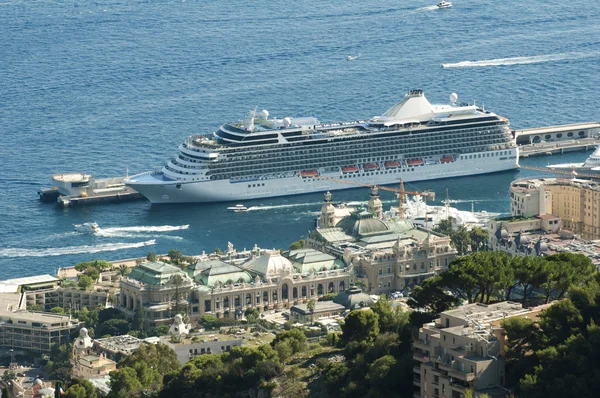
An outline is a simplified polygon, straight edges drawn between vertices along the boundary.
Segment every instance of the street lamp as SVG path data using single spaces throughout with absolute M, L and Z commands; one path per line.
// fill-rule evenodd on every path
M 11 348 L 9 351 L 11 354 L 11 367 L 14 362 L 14 349 Z

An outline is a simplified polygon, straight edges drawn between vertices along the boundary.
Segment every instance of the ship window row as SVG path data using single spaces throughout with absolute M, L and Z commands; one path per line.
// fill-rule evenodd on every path
M 338 168 L 344 165 L 336 161 L 329 161 L 331 162 L 309 163 L 300 163 L 293 166 L 283 167 L 279 165 L 281 167 L 264 167 L 264 166 L 253 168 L 225 169 L 215 170 L 208 173 L 216 176 L 229 176 L 223 178 L 239 177 L 252 175 L 273 174 L 297 171 L 303 169 L 312 169 L 322 167 L 327 167 Z M 481 157 L 498 156 L 503 156 L 508 155 L 509 151 L 501 151 L 500 155 L 482 154 Z M 364 159 L 357 162 L 355 158 L 353 162 L 349 162 L 346 164 L 353 164 L 367 162 L 372 159 Z
M 392 139 L 381 139 L 377 140 L 365 139 L 359 142 L 348 142 L 333 144 L 331 143 L 308 148 L 300 147 L 300 151 L 295 151 L 296 154 L 304 154 L 310 151 L 329 151 L 329 147 L 335 147 L 336 151 L 342 150 L 347 147 L 363 150 L 365 146 L 374 145 L 388 145 L 391 143 L 418 143 L 424 142 L 423 137 L 410 137 L 402 140 Z M 433 137 L 427 137 L 432 140 L 446 142 L 467 141 L 465 140 L 460 140 L 460 137 L 469 138 L 481 138 L 485 137 L 489 139 L 497 139 L 507 141 L 511 139 L 501 130 L 496 130 L 491 132 L 481 132 L 478 135 L 463 133 L 459 135 L 448 136 L 448 135 Z M 269 157 L 272 152 L 279 152 L 282 148 L 275 148 L 271 147 L 270 150 L 256 150 L 255 154 L 249 155 L 247 148 L 242 157 L 259 156 Z M 494 133 L 498 137 L 493 137 Z M 235 156 L 229 156 L 235 159 Z
M 339 137 L 333 140 L 335 144 L 346 141 L 358 140 L 363 143 L 365 140 L 390 138 L 397 137 L 401 135 L 416 135 L 418 139 L 422 139 L 423 134 L 432 134 L 441 133 L 445 136 L 454 136 L 462 133 L 483 131 L 489 129 L 506 133 L 510 137 L 510 133 L 505 123 L 486 123 L 483 125 L 478 125 L 471 127 L 459 126 L 450 128 L 444 127 L 436 129 L 426 128 L 426 131 L 410 130 L 398 131 L 394 128 L 389 130 L 398 132 L 394 134 L 374 135 L 358 135 L 354 137 Z M 246 147 L 241 147 L 231 146 L 222 151 L 229 154 L 240 152 L 245 153 L 249 149 Z M 290 144 L 282 144 L 284 145 L 270 146 L 263 148 L 257 147 L 256 150 L 270 150 L 283 147 L 290 146 Z M 318 139 L 319 142 L 315 142 L 314 144 L 327 144 L 329 142 L 323 139 Z M 302 144 L 313 144 L 313 142 L 305 142 Z M 469 123 L 470 126 L 476 123 Z M 298 144 L 291 144 L 295 146 Z
M 335 146 L 328 148 L 323 147 L 302 149 L 285 154 L 286 158 L 295 158 L 302 159 L 311 154 L 324 152 L 329 153 L 333 152 L 337 153 L 352 152 L 363 152 L 368 148 L 372 148 L 377 150 L 380 148 L 388 148 L 393 147 L 398 149 L 409 148 L 412 146 L 418 146 L 422 148 L 423 143 L 422 140 L 400 141 L 396 140 L 394 141 L 371 143 L 365 143 L 362 145 L 340 146 Z M 241 160 L 260 159 L 268 159 L 273 157 L 273 153 L 258 153 L 242 157 L 230 158 L 228 162 L 236 162 Z M 476 137 L 476 141 L 484 141 L 489 144 L 501 144 L 507 141 L 499 137 L 495 138 L 482 136 Z M 446 145 L 450 147 L 457 143 L 456 139 L 445 139 L 432 140 L 430 146 L 435 141 L 435 146 L 440 147 Z M 472 144 L 474 140 L 467 142 Z
M 321 163 L 325 160 L 331 160 L 338 164 L 346 162 L 356 162 L 358 159 L 366 157 L 373 159 L 380 157 L 386 160 L 392 160 L 402 153 L 405 157 L 418 156 L 439 156 L 450 153 L 463 152 L 473 152 L 481 150 L 492 149 L 488 146 L 489 142 L 483 142 L 477 146 L 475 145 L 466 147 L 463 145 L 457 144 L 450 146 L 432 146 L 429 148 L 420 146 L 401 147 L 397 148 L 393 147 L 388 147 L 386 151 L 378 149 L 374 151 L 354 151 L 350 153 L 344 154 L 333 153 L 325 159 L 321 156 L 315 154 L 298 158 L 286 157 L 279 156 L 264 160 L 260 160 L 225 163 L 216 163 L 209 168 L 212 170 L 226 170 L 241 169 L 255 165 L 263 167 L 267 167 L 271 165 L 297 165 L 301 166 L 313 162 Z M 475 141 L 474 144 L 479 144 Z

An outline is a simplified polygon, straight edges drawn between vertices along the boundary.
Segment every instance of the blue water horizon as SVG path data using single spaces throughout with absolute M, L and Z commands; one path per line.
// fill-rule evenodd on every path
M 317 116 L 322 122 L 371 118 L 393 106 L 411 88 L 423 89 L 431 103 L 447 103 L 449 94 L 456 91 L 460 101 L 474 102 L 508 118 L 516 129 L 599 120 L 600 54 L 600 6 L 580 0 L 560 1 L 503 2 L 455 0 L 451 9 L 435 10 L 430 0 L 331 3 L 309 0 L 295 4 L 278 0 L 264 4 L 234 0 L 229 2 L 108 0 L 103 2 L 0 0 L 0 164 L 0 279 L 54 272 L 58 268 L 97 258 L 112 260 L 145 256 L 150 250 L 162 254 L 174 247 L 189 255 L 226 247 L 229 240 L 237 247 L 283 248 L 312 230 L 323 197 L 322 193 L 243 202 L 255 210 L 244 213 L 228 213 L 226 203 L 158 206 L 144 202 L 62 209 L 38 201 L 36 191 L 49 185 L 53 173 L 86 172 L 101 178 L 159 169 L 188 135 L 213 132 L 223 122 L 240 119 L 256 105 L 276 116 Z M 438 204 L 447 189 L 456 208 L 509 212 L 508 186 L 513 179 L 538 174 L 524 169 L 490 175 L 413 183 L 410 188 L 436 190 Z M 523 159 L 521 164 L 539 166 L 551 163 L 583 161 L 590 153 L 578 153 Z M 103 237 L 76 233 L 72 225 L 94 221 L 110 232 Z M 368 200 L 368 189 L 352 189 L 333 193 L 336 201 Z M 384 193 L 386 208 L 395 201 L 392 193 Z

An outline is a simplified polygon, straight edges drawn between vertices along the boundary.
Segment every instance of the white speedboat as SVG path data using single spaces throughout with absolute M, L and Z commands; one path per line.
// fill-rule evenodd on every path
M 97 233 L 101 230 L 96 222 L 87 222 L 89 223 L 78 224 L 74 224 L 74 227 L 77 231 L 87 233 L 93 234 Z
M 229 207 L 226 209 L 235 212 L 244 212 L 248 210 L 248 208 L 241 204 L 237 204 L 236 206 Z
M 447 8 L 452 7 L 452 3 L 447 1 L 442 0 L 435 6 L 440 9 L 443 8 Z

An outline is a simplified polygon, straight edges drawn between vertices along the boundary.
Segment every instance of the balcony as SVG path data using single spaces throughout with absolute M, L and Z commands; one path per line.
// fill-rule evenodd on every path
M 413 353 L 413 360 L 414 360 L 425 363 L 430 361 L 430 357 L 426 354 L 418 352 L 414 352 L 416 353 Z
M 420 366 L 413 366 L 413 372 L 419 374 L 421 373 L 421 369 Z
M 430 346 L 430 341 L 416 340 L 414 341 L 413 342 L 413 347 L 424 350 L 429 351 L 431 347 Z
M 414 377 L 413 380 L 413 385 L 417 387 L 420 387 L 421 386 L 421 382 L 420 377 Z
M 448 372 L 448 376 L 464 381 L 469 382 L 473 381 L 475 378 L 475 373 L 468 373 L 457 370 L 450 369 Z

